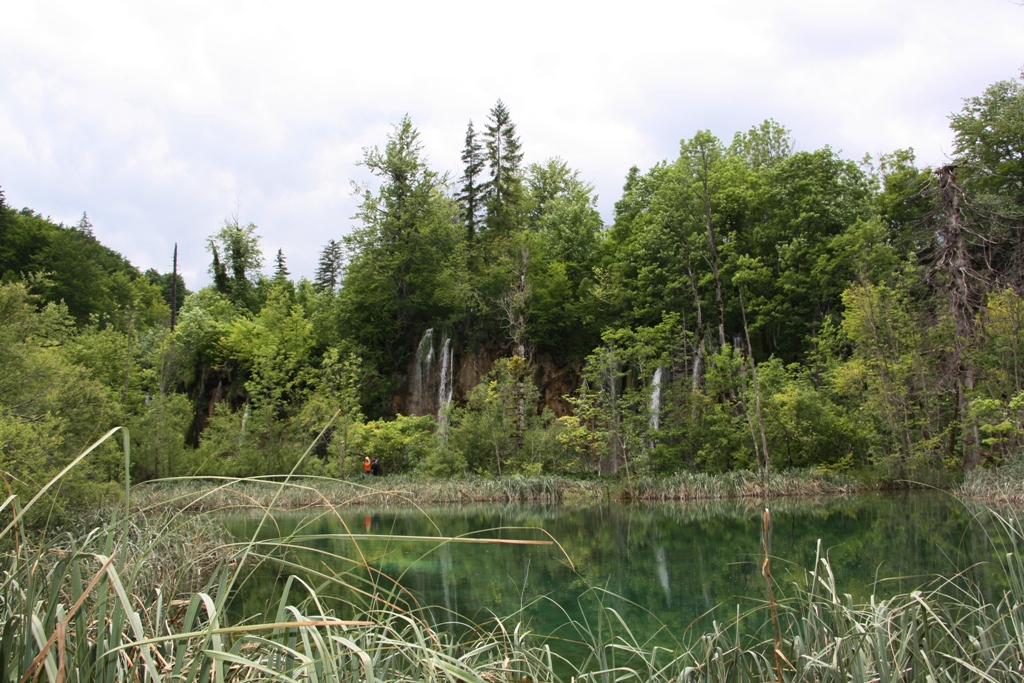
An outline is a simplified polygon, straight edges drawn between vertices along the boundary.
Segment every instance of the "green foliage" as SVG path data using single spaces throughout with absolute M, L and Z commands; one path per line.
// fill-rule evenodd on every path
M 239 307 L 255 311 L 259 305 L 257 287 L 261 278 L 260 271 L 263 265 L 263 258 L 256 232 L 257 228 L 252 222 L 242 227 L 236 219 L 228 220 L 218 233 L 208 238 L 207 247 L 212 257 L 210 272 L 216 290 Z
M 314 280 L 316 287 L 322 291 L 326 291 L 334 294 L 341 279 L 343 266 L 343 244 L 338 241 L 331 239 L 321 252 Z
M 175 277 L 173 273 L 168 273 L 160 274 L 157 270 L 150 268 L 144 274 L 145 278 L 159 289 L 164 301 L 171 308 L 173 300 L 176 311 L 180 311 L 186 297 L 191 293 L 186 287 L 184 279 L 179 273 L 176 277 L 176 288 L 175 285 Z
M 518 229 L 525 198 L 520 168 L 523 157 L 520 141 L 516 133 L 516 127 L 505 104 L 499 99 L 490 112 L 484 136 L 485 159 L 489 169 L 490 179 L 483 188 L 482 198 L 486 211 L 485 224 L 490 238 L 501 238 L 511 234 Z
M 436 446 L 435 424 L 432 416 L 414 417 L 398 415 L 394 420 L 380 420 L 355 425 L 351 434 L 348 450 L 351 456 L 346 465 L 346 473 L 352 476 L 363 472 L 363 458 L 378 459 L 384 474 L 409 472 L 427 466 L 426 461 Z
M 141 411 L 128 420 L 129 431 L 132 436 L 132 478 L 138 482 L 156 478 L 189 474 L 185 465 L 190 455 L 185 442 L 185 436 L 192 418 L 192 407 L 186 396 L 179 394 L 158 394 L 150 399 Z
M 364 422 L 359 401 L 359 387 L 362 374 L 361 361 L 354 353 L 343 354 L 337 348 L 330 348 L 323 355 L 314 388 L 303 405 L 298 417 L 305 431 L 311 435 L 333 420 L 327 449 L 324 457 L 327 464 L 333 464 L 333 471 L 340 473 L 347 471 L 350 444 L 353 438 L 353 431 Z
M 65 305 L 49 303 L 37 310 L 37 299 L 20 283 L 0 285 L 0 468 L 9 491 L 27 501 L 93 440 L 114 425 L 120 416 L 115 395 L 92 377 L 86 368 L 69 360 L 62 347 L 74 333 L 72 320 Z M 62 520 L 95 506 L 105 497 L 116 494 L 120 472 L 114 447 L 103 447 L 88 463 L 69 476 L 38 505 L 28 521 L 35 523 L 46 517 Z
M 989 86 L 982 95 L 966 98 L 962 111 L 951 116 L 951 126 L 955 135 L 954 143 L 957 161 L 964 166 L 970 184 L 977 187 L 979 193 L 1003 211 L 1016 214 L 1018 219 L 1024 209 L 1024 122 L 1024 74 L 1017 78 L 998 82 Z
M 467 242 L 471 245 L 482 222 L 481 208 L 483 208 L 485 187 L 480 177 L 484 169 L 485 161 L 483 155 L 483 147 L 478 140 L 471 120 L 467 128 L 464 148 L 461 157 L 464 167 L 464 172 L 461 178 L 461 189 L 458 196 L 458 200 L 462 208 L 463 216 L 467 231 Z
M 471 472 L 500 475 L 521 473 L 525 474 L 564 471 L 557 429 L 550 429 L 554 417 L 547 411 L 536 413 L 538 394 L 525 359 L 518 356 L 498 359 L 490 373 L 471 393 L 465 407 L 456 408 L 452 413 L 448 446 L 459 453 Z
M 125 318 L 140 319 L 145 326 L 169 321 L 169 310 L 163 305 L 161 293 L 121 255 L 99 243 L 91 232 L 58 224 L 28 209 L 17 211 L 5 205 L 0 205 L 0 282 L 17 282 L 32 274 L 46 276 L 31 280 L 33 291 L 47 302 L 63 302 L 76 322 L 83 325 L 95 319 L 105 324 L 112 321 L 124 323 Z
M 384 150 L 368 149 L 363 163 L 382 182 L 376 193 L 367 188 L 359 189 L 362 201 L 358 215 L 363 224 L 345 239 L 351 258 L 345 268 L 343 285 L 338 297 L 340 334 L 360 348 L 363 355 L 387 381 L 393 381 L 411 354 L 421 330 L 455 321 L 468 302 L 463 231 L 458 229 L 458 204 L 445 196 L 446 180 L 428 168 L 422 158 L 418 133 L 407 116 L 389 137 Z M 390 384 L 383 390 L 395 389 Z
M 292 303 L 291 293 L 286 286 L 275 284 L 270 290 L 266 302 L 254 318 L 237 317 L 220 341 L 224 353 L 247 371 L 250 378 L 245 385 L 249 398 L 257 408 L 265 408 L 282 414 L 299 402 L 299 394 L 311 380 L 310 374 L 311 326 L 300 306 Z

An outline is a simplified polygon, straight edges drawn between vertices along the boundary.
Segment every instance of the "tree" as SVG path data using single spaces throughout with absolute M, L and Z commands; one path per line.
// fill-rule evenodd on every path
M 93 225 L 89 220 L 86 212 L 84 210 L 82 216 L 75 227 L 79 232 L 88 237 L 94 237 Z
M 150 268 L 144 273 L 144 277 L 151 283 L 159 288 L 161 295 L 168 306 L 172 306 L 172 300 L 176 304 L 175 315 L 181 310 L 185 299 L 190 293 L 186 287 L 184 279 L 180 274 L 168 273 L 161 274 L 155 269 Z
M 145 278 L 126 258 L 76 228 L 58 224 L 27 208 L 17 211 L 5 206 L 0 209 L 0 281 L 10 282 L 19 281 L 31 274 L 45 273 L 46 277 L 32 279 L 33 292 L 52 302 L 65 302 L 70 313 L 81 326 L 94 319 L 104 325 L 121 315 L 126 306 L 131 306 L 140 286 L 132 283 Z
M 583 359 L 599 341 L 600 321 L 610 315 L 606 307 L 598 304 L 591 295 L 593 271 L 604 254 L 603 223 L 597 209 L 593 186 L 581 180 L 578 173 L 558 158 L 530 166 L 526 175 L 528 236 L 530 259 L 529 336 L 539 347 L 561 359 Z
M 815 331 L 828 314 L 841 309 L 841 295 L 853 274 L 843 264 L 849 252 L 859 247 L 847 245 L 850 230 L 870 219 L 872 211 L 872 185 L 856 163 L 842 159 L 828 147 L 811 152 L 799 152 L 758 171 L 737 169 L 722 211 L 733 226 L 733 282 L 749 294 L 747 302 L 754 353 L 761 352 L 763 358 L 773 352 L 789 363 L 802 358 Z
M 483 197 L 486 210 L 486 224 L 489 231 L 498 235 L 507 235 L 517 229 L 523 196 L 523 184 L 519 168 L 523 157 L 520 140 L 516 134 L 516 128 L 504 103 L 499 99 L 488 115 L 490 122 L 486 127 L 485 140 L 486 158 L 490 173 L 490 179 L 484 189 Z
M 86 447 L 112 426 L 120 422 L 120 411 L 112 393 L 91 375 L 89 370 L 68 357 L 63 346 L 74 336 L 74 322 L 64 304 L 50 303 L 38 309 L 39 299 L 31 294 L 23 282 L 0 285 L 0 473 L 8 490 L 26 501 Z M 113 446 L 103 446 L 92 456 L 70 471 L 37 509 L 44 517 L 52 515 L 61 520 L 67 512 L 95 511 L 105 498 L 119 488 L 113 484 L 122 470 L 117 469 L 118 452 Z M 28 522 L 42 521 L 34 514 Z
M 464 165 L 464 171 L 461 181 L 461 189 L 458 198 L 463 210 L 464 219 L 467 230 L 467 240 L 471 245 L 481 222 L 481 210 L 485 188 L 481 185 L 479 178 L 484 168 L 484 158 L 482 154 L 483 147 L 477 139 L 471 119 L 467 128 L 465 144 L 461 158 Z
M 327 292 L 334 293 L 340 280 L 343 266 L 343 243 L 332 239 L 325 246 L 321 252 L 314 280 L 317 289 Z
M 287 281 L 290 274 L 286 265 L 286 260 L 283 254 L 283 250 L 279 248 L 275 257 L 275 268 L 273 277 L 275 281 Z
M 951 127 L 954 133 L 955 160 L 963 166 L 962 185 L 992 202 L 999 212 L 1020 215 L 1024 212 L 1024 71 L 1019 78 L 996 82 L 981 95 L 965 99 L 962 111 L 951 116 Z
M 718 250 L 718 240 L 715 233 L 714 204 L 719 187 L 718 167 L 724 155 L 724 150 L 719 140 L 706 130 L 698 132 L 690 141 L 684 140 L 681 144 L 681 153 L 677 164 L 688 182 L 693 201 L 689 207 L 693 218 L 699 220 L 705 228 L 709 254 L 708 260 L 712 274 L 718 323 L 719 344 L 722 349 L 726 346 L 724 305 L 723 301 Z
M 736 133 L 730 148 L 730 152 L 743 158 L 751 169 L 756 170 L 773 166 L 791 156 L 794 150 L 794 144 L 789 130 L 777 122 L 771 119 L 767 119 L 758 126 L 752 127 L 745 133 Z
M 389 136 L 384 149 L 373 148 L 366 151 L 363 162 L 381 182 L 376 191 L 368 187 L 360 188 L 361 202 L 357 217 L 363 222 L 345 240 L 351 258 L 345 268 L 343 286 L 339 294 L 340 327 L 361 350 L 361 355 L 384 377 L 398 383 L 405 364 L 424 330 L 453 323 L 464 312 L 468 296 L 465 265 L 464 232 L 460 225 L 458 204 L 447 196 L 445 178 L 428 168 L 422 157 L 418 133 L 406 115 Z
M 261 276 L 260 271 L 263 265 L 263 259 L 255 224 L 239 225 L 236 217 L 225 223 L 221 230 L 207 239 L 207 249 L 211 252 L 212 260 L 210 271 L 215 287 L 237 305 L 254 311 L 259 308 L 255 295 L 255 288 Z

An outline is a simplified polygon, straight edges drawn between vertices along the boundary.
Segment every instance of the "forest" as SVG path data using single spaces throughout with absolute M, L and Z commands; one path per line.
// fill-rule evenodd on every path
M 955 146 L 947 165 L 921 168 L 910 148 L 852 161 L 834 149 L 798 150 L 785 126 L 769 119 L 724 141 L 705 129 L 681 140 L 678 156 L 645 169 L 629 168 L 611 225 L 604 222 L 586 175 L 558 157 L 529 165 L 508 106 L 498 100 L 479 129 L 468 123 L 460 170 L 448 172 L 428 166 L 416 127 L 407 116 L 361 160 L 376 182 L 357 187 L 358 227 L 323 246 L 314 279 L 291 278 L 284 253 L 263 254 L 258 226 L 230 219 L 208 237 L 210 285 L 191 292 L 178 274 L 142 271 L 97 240 L 86 213 L 76 225 L 57 224 L 31 208 L 16 210 L 0 195 L 0 463 L 10 490 L 27 497 L 109 428 L 125 424 L 131 433 L 132 480 L 195 475 L 252 476 L 288 473 L 312 444 L 301 473 L 337 477 L 359 475 L 364 457 L 379 458 L 385 472 L 440 477 L 546 474 L 577 476 L 811 468 L 882 482 L 954 480 L 965 471 L 1013 464 L 1024 442 L 1024 76 L 995 83 L 949 116 Z M 64 479 L 53 506 L 69 511 L 94 504 L 123 482 L 119 451 L 110 444 Z

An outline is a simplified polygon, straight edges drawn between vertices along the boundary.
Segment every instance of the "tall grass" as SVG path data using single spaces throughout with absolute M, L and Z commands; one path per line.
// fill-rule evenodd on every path
M 347 480 L 319 477 L 185 478 L 155 481 L 137 486 L 132 493 L 137 509 L 171 508 L 198 511 L 245 507 L 265 509 L 273 504 L 274 509 L 299 509 L 318 506 L 375 506 L 489 503 L 591 503 L 613 500 L 639 501 L 714 500 L 745 498 L 842 495 L 866 490 L 865 485 L 851 477 L 808 470 L 795 470 L 770 474 L 766 484 L 756 472 L 736 471 L 719 474 L 681 473 L 665 477 L 633 476 L 627 485 L 621 480 L 578 480 L 554 476 L 466 477 L 450 479 L 436 479 L 405 475 L 382 477 L 363 477 Z M 283 479 L 289 483 L 282 490 L 281 483 Z
M 225 605 L 260 563 L 273 562 L 289 573 L 288 552 L 300 539 L 227 541 L 202 515 L 182 512 L 208 503 L 170 505 L 163 513 L 119 513 L 87 533 L 51 535 L 24 527 L 26 507 L 11 497 L 0 508 L 11 519 L 0 539 L 6 546 L 0 590 L 0 682 L 69 681 L 224 682 L 261 679 L 289 681 L 396 681 L 498 683 L 566 681 L 830 681 L 1024 681 L 1024 566 L 1017 549 L 1024 541 L 1021 520 L 1011 514 L 991 513 L 1007 542 L 1005 592 L 992 602 L 962 574 L 899 596 L 857 604 L 842 592 L 822 550 L 799 586 L 772 586 L 775 594 L 790 593 L 774 604 L 774 623 L 767 604 L 740 611 L 728 623 L 715 623 L 707 633 L 677 634 L 677 646 L 669 650 L 639 639 L 615 609 L 602 609 L 592 621 L 568 618 L 557 638 L 531 633 L 520 613 L 474 625 L 451 614 L 445 624 L 398 583 L 361 559 L 358 536 L 350 535 L 357 554 L 343 558 L 324 549 L 324 567 L 288 577 L 269 612 L 231 621 Z M 282 480 L 264 502 L 261 520 L 270 523 L 269 511 L 291 495 L 322 496 L 301 483 Z M 218 486 L 232 501 L 252 483 L 222 481 Z M 342 602 L 326 600 L 338 585 L 347 589 Z M 437 537 L 422 542 L 437 545 L 459 540 Z
M 548 650 L 527 646 L 529 639 L 520 631 L 506 632 L 500 621 L 485 628 L 468 623 L 444 631 L 399 585 L 360 560 L 352 561 L 352 571 L 288 578 L 272 614 L 251 615 L 236 623 L 228 623 L 226 605 L 231 594 L 260 563 L 283 559 L 295 538 L 277 539 L 271 544 L 259 541 L 231 542 L 203 517 L 173 509 L 161 514 L 113 514 L 113 518 L 78 537 L 68 533 L 52 536 L 25 527 L 26 513 L 46 490 L 23 507 L 11 496 L 0 508 L 11 520 L 0 537 L 7 545 L 0 588 L 0 680 L 23 683 L 44 677 L 51 683 L 70 681 L 226 681 L 271 678 L 288 681 L 491 680 L 511 674 L 523 679 L 540 680 L 553 664 Z M 317 593 L 332 582 L 350 588 L 350 607 L 360 612 L 357 619 L 341 619 Z M 264 521 L 282 492 L 297 485 L 282 480 L 265 510 Z M 76 461 L 113 435 L 113 430 Z M 436 544 L 460 539 L 425 539 Z
M 994 469 L 975 468 L 965 474 L 964 480 L 955 491 L 962 497 L 994 503 L 1005 503 L 1019 506 L 1024 505 L 1024 467 L 1020 464 L 1013 464 Z
M 198 511 L 241 507 L 286 509 L 298 509 L 320 506 L 341 507 L 354 505 L 367 506 L 490 503 L 559 503 L 567 500 L 600 501 L 608 494 L 600 482 L 571 480 L 545 476 L 487 478 L 476 476 L 454 479 L 432 479 L 400 475 L 384 477 L 364 477 L 348 480 L 319 477 L 288 477 L 286 486 L 282 489 L 282 477 L 226 478 L 185 478 L 152 482 L 137 486 L 133 492 L 135 506 L 139 509 L 171 508 Z
M 679 473 L 666 477 L 656 477 L 646 476 L 633 478 L 630 489 L 624 493 L 633 500 L 650 501 L 691 500 L 804 496 L 841 495 L 866 490 L 865 484 L 845 475 L 822 473 L 812 469 L 771 472 L 765 481 L 759 473 L 742 470 L 718 474 L 696 473 Z

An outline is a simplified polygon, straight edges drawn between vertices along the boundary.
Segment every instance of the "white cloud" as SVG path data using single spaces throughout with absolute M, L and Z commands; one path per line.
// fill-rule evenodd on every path
M 259 223 L 268 256 L 283 247 L 293 273 L 311 275 L 321 245 L 349 229 L 354 208 L 348 180 L 367 178 L 358 165 L 363 147 L 383 143 L 390 124 L 410 112 L 434 166 L 457 173 L 466 122 L 472 117 L 479 129 L 498 96 L 510 106 L 530 162 L 560 155 L 596 184 L 607 217 L 630 165 L 646 166 L 676 153 L 679 139 L 706 127 L 725 138 L 770 116 L 790 127 L 803 150 L 829 144 L 851 157 L 913 145 L 924 163 L 938 163 L 951 151 L 947 115 L 990 83 L 1016 75 L 1024 59 L 1024 8 L 1006 0 L 831 3 L 797 2 L 664 3 L 642 0 L 629 5 L 529 0 L 515 4 L 392 2 L 373 3 L 133 2 L 10 2 L 0 26 L 0 179 L 9 200 L 72 223 L 87 209 L 100 238 L 142 266 L 167 269 L 175 240 L 191 287 L 206 281 L 205 239 L 238 205 L 242 220 Z

